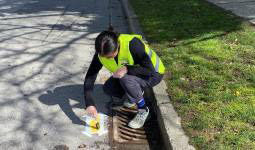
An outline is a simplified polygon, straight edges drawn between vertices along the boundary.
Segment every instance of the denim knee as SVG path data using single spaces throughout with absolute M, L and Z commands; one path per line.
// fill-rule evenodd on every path
M 122 86 L 123 84 L 126 85 L 131 83 L 135 81 L 132 77 L 129 76 L 131 75 L 124 75 L 121 79 L 120 77 L 120 82 Z

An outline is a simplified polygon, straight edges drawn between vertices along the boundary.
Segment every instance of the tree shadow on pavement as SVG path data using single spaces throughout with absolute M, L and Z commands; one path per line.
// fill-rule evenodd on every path
M 77 124 L 83 125 L 86 123 L 80 119 L 81 118 L 77 116 L 73 110 L 74 109 L 78 108 L 80 109 L 84 109 L 84 114 L 85 112 L 85 107 L 83 89 L 83 85 L 78 84 L 76 85 L 69 85 L 65 86 L 57 87 L 53 90 L 48 90 L 47 89 L 46 94 L 40 95 L 38 99 L 44 104 L 49 106 L 49 107 L 53 105 L 58 105 L 65 114 L 72 122 L 72 123 Z M 110 111 L 109 107 L 111 102 L 111 98 L 109 96 L 105 95 L 101 84 L 96 84 L 94 87 L 94 91 L 93 95 L 95 104 L 98 112 L 105 114 L 109 116 L 110 115 Z M 69 104 L 71 100 L 78 102 L 73 105 Z
M 62 141 L 68 142 L 70 138 L 82 135 L 74 134 L 80 126 L 75 124 L 83 124 L 77 115 L 84 108 L 83 85 L 78 84 L 83 82 L 85 74 L 94 53 L 94 41 L 97 34 L 108 28 L 108 0 L 77 0 L 73 1 L 67 0 L 26 0 L 22 1 L 18 0 L 1 0 L 0 5 L 0 77 L 0 116 L 2 128 L 1 127 L 0 136 L 6 136 L 0 140 L 0 149 L 50 149 L 51 144 Z M 108 104 L 104 100 L 110 100 L 103 94 L 102 85 L 95 85 L 94 90 L 94 95 L 98 110 L 103 113 L 107 113 L 104 108 Z M 118 0 L 112 0 L 113 4 L 113 25 L 119 26 L 114 29 L 124 28 L 120 22 L 123 18 L 121 13 Z M 65 114 L 74 124 L 65 123 Z M 65 113 L 64 117 L 58 118 L 61 110 Z M 43 135 L 46 131 L 52 135 Z M 52 106 L 59 106 L 60 108 Z

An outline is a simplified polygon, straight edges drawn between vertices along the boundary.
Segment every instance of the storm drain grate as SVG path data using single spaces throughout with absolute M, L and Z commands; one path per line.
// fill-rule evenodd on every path
M 113 110 L 113 115 L 114 113 L 113 120 L 113 138 L 114 142 L 120 143 L 137 144 L 141 144 L 148 145 L 152 144 L 154 145 L 158 143 L 159 137 L 159 132 L 156 118 L 151 115 L 150 119 L 145 123 L 144 127 L 137 129 L 133 129 L 129 127 L 128 128 L 128 123 L 135 115 L 137 111 L 122 107 L 115 107 Z

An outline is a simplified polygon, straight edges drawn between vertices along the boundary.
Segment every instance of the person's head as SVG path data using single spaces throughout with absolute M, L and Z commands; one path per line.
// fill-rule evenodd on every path
M 118 35 L 115 33 L 111 31 L 103 31 L 96 37 L 95 44 L 95 49 L 100 56 L 103 57 L 110 58 L 114 58 L 118 53 L 119 44 L 118 43 Z

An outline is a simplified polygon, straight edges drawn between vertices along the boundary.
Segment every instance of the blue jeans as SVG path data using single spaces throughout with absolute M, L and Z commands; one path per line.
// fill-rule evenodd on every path
M 116 96 L 114 97 L 122 98 L 125 94 L 131 102 L 137 103 L 143 98 L 143 94 L 142 93 L 146 88 L 150 88 L 158 84 L 162 80 L 163 76 L 162 74 L 156 73 L 155 74 L 155 75 L 149 78 L 145 79 L 143 79 L 139 77 L 131 75 L 124 75 L 121 79 L 117 78 L 110 77 L 105 83 L 103 88 L 105 93 L 111 96 Z

